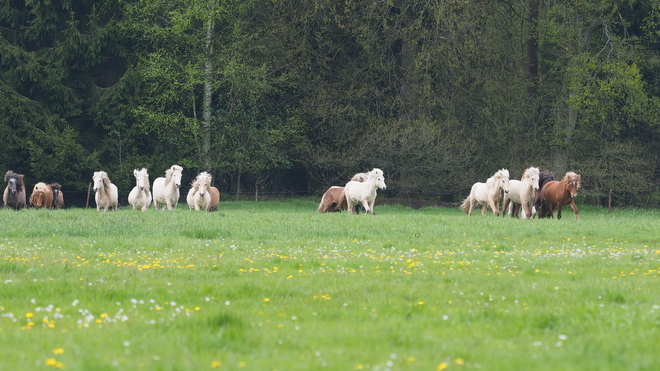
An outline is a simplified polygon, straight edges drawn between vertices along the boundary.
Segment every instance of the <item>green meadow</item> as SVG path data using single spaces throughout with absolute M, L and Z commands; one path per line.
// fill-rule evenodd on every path
M 170 212 L 123 209 L 102 214 L 93 209 L 0 211 L 0 370 L 13 370 L 439 370 L 656 370 L 660 368 L 660 214 L 659 210 L 607 210 L 580 206 L 582 221 L 576 221 L 570 208 L 565 208 L 562 220 L 520 220 L 475 214 L 469 218 L 458 209 L 376 206 L 376 215 L 318 214 L 315 201 L 296 200 L 276 202 L 222 202 L 217 213 L 192 212 L 182 206 Z

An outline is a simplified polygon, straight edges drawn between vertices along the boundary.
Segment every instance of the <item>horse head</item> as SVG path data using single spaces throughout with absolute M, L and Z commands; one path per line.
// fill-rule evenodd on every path
M 147 170 L 146 168 L 142 168 L 139 172 L 136 168 L 134 171 L 134 175 L 136 179 L 136 185 L 140 191 L 149 190 L 149 180 Z
M 510 192 L 509 191 L 509 173 L 507 169 L 501 169 L 496 173 L 496 177 L 499 177 L 498 181 L 499 183 L 499 187 L 506 193 Z
M 539 168 L 531 167 L 527 169 L 526 169 L 523 175 L 524 180 L 525 179 L 529 179 L 529 181 L 534 192 L 538 192 L 539 191 L 539 187 L 540 173 Z
M 171 167 L 172 173 L 171 179 L 175 182 L 174 183 L 178 189 L 181 185 L 182 173 L 183 168 L 178 165 L 174 165 Z
M 381 175 L 380 175 L 376 177 L 376 185 L 379 189 L 384 190 L 386 189 L 386 185 L 384 181 L 384 177 Z
M 197 192 L 198 192 L 200 196 L 204 197 L 210 185 L 212 178 L 212 176 L 206 172 L 201 172 L 198 176 L 193 185 L 197 188 Z
M 21 174 L 17 174 L 11 171 L 11 170 L 6 173 L 4 181 L 8 183 L 8 184 L 11 194 L 15 194 L 19 191 L 21 190 L 23 182 L 23 175 Z
M 93 191 L 96 192 L 100 189 L 104 187 L 104 181 L 109 178 L 108 177 L 106 172 L 102 171 L 99 171 L 94 173 L 93 178 L 93 183 L 94 183 L 93 187 Z
M 573 172 L 567 172 L 563 180 L 562 181 L 566 183 L 566 187 L 572 198 L 574 198 L 577 196 L 578 190 L 580 187 L 580 180 L 581 176 L 580 175 Z

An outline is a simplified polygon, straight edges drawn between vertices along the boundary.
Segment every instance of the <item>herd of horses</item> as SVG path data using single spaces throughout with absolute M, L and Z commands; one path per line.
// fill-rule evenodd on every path
M 171 210 L 176 208 L 180 197 L 179 187 L 180 189 L 183 169 L 180 165 L 174 165 L 165 171 L 165 177 L 160 177 L 154 180 L 152 195 L 147 168 L 133 170 L 137 185 L 129 192 L 128 201 L 134 210 L 147 210 L 152 204 L 155 209 Z M 192 183 L 187 196 L 187 202 L 191 210 L 217 211 L 220 198 L 220 191 L 215 187 L 211 186 L 212 176 L 206 172 L 201 172 Z M 119 194 L 117 186 L 111 182 L 106 171 L 98 171 L 93 174 L 93 190 L 98 211 L 116 210 L 118 206 L 118 201 Z M 56 209 L 64 207 L 64 200 L 60 185 L 55 183 L 47 184 L 40 182 L 34 186 L 32 194 L 29 199 L 30 205 L 36 208 L 48 208 Z M 22 174 L 17 174 L 12 171 L 8 171 L 5 176 L 6 187 L 3 194 L 3 203 L 5 207 L 19 210 L 27 206 L 26 199 L 26 191 Z
M 561 180 L 554 180 L 554 174 L 547 171 L 540 172 L 539 168 L 532 167 L 525 169 L 521 180 L 510 180 L 508 170 L 504 169 L 499 170 L 484 183 L 478 182 L 472 186 L 470 194 L 459 207 L 470 217 L 476 205 L 482 205 L 482 215 L 485 215 L 489 206 L 496 216 L 500 215 L 499 203 L 502 199 L 502 210 L 512 216 L 519 217 L 521 213 L 523 218 L 530 219 L 536 215 L 540 218 L 554 218 L 554 211 L 557 210 L 557 219 L 561 219 L 563 206 L 569 206 L 573 209 L 576 219 L 580 219 L 579 212 L 574 200 L 580 187 L 580 175 L 573 172 L 567 172 Z
M 475 208 L 481 205 L 483 216 L 491 208 L 496 217 L 500 215 L 500 201 L 503 210 L 513 216 L 529 219 L 535 216 L 542 218 L 553 218 L 555 209 L 559 220 L 563 206 L 570 205 L 579 221 L 579 213 L 574 200 L 580 187 L 580 175 L 568 171 L 561 180 L 554 180 L 554 175 L 547 171 L 541 172 L 536 166 L 525 169 L 520 180 L 511 180 L 508 169 L 500 169 L 484 183 L 478 182 L 473 185 L 469 195 L 459 207 L 470 217 Z M 386 189 L 383 170 L 375 168 L 368 172 L 355 174 L 344 186 L 332 186 L 324 194 L 318 207 L 320 213 L 345 211 L 351 214 L 358 214 L 361 206 L 366 213 L 374 214 L 374 204 L 378 189 Z M 134 210 L 147 210 L 152 204 L 155 209 L 171 210 L 176 208 L 180 197 L 179 188 L 181 184 L 183 167 L 174 165 L 166 170 L 165 175 L 154 180 L 152 193 L 147 168 L 133 170 L 137 185 L 129 192 L 128 201 Z M 192 183 L 186 199 L 191 210 L 217 211 L 220 198 L 220 191 L 211 185 L 212 177 L 208 172 L 200 172 Z M 93 174 L 93 190 L 98 211 L 116 210 L 118 206 L 118 188 L 110 180 L 106 172 L 98 171 Z M 34 187 L 28 203 L 36 208 L 58 209 L 64 207 L 64 198 L 60 185 L 56 183 L 48 184 L 39 181 Z M 26 207 L 26 191 L 22 175 L 8 170 L 4 179 L 7 184 L 3 194 L 3 206 L 17 210 Z

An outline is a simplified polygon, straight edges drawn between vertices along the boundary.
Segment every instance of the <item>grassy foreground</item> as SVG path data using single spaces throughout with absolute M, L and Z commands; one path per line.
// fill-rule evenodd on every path
M 469 218 L 457 209 L 428 208 L 416 210 L 395 206 L 376 207 L 378 215 L 318 214 L 315 201 L 223 202 L 218 213 L 191 212 L 181 207 L 173 212 L 148 211 L 143 213 L 126 208 L 102 214 L 93 209 L 0 211 L 0 370 L 54 369 L 83 370 L 281 370 L 658 370 L 660 363 L 657 347 L 660 331 L 660 215 L 657 210 L 617 210 L 613 212 L 582 207 L 580 223 L 568 208 L 562 220 L 518 220 L 476 215 Z

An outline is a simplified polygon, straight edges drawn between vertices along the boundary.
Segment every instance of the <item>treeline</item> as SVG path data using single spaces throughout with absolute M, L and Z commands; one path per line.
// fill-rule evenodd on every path
M 531 164 L 560 175 L 569 169 L 582 174 L 583 193 L 649 195 L 658 193 L 660 143 L 660 2 L 653 0 L 620 0 L 422 1 L 140 0 L 7 0 L 0 3 L 0 168 L 25 174 L 27 185 L 40 181 L 61 183 L 65 190 L 86 190 L 94 171 L 105 170 L 122 190 L 133 185 L 132 169 L 146 167 L 155 178 L 174 163 L 185 167 L 184 179 L 192 179 L 199 170 L 212 172 L 215 185 L 225 192 L 306 191 L 344 184 L 354 173 L 377 167 L 384 169 L 389 189 L 408 197 L 429 194 L 466 194 L 474 181 L 483 181 L 499 168 L 508 168 L 515 179 Z

